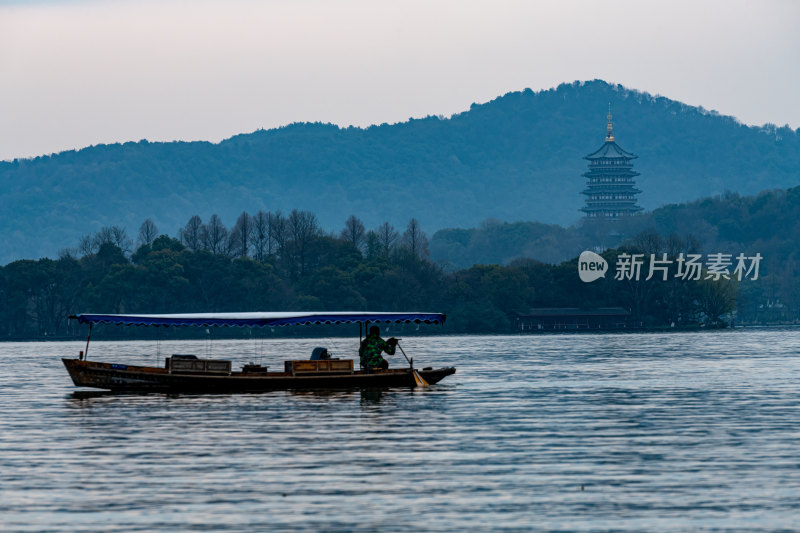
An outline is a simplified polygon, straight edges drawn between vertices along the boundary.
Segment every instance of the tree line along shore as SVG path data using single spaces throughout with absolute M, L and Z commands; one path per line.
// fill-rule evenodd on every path
M 339 233 L 323 232 L 314 213 L 295 209 L 287 214 L 275 212 L 242 213 L 230 229 L 214 214 L 205 221 L 193 215 L 175 236 L 163 235 L 149 218 L 142 224 L 134 241 L 123 228 L 112 226 L 82 237 L 75 247 L 63 250 L 57 259 L 19 260 L 0 268 L 0 339 L 42 339 L 69 338 L 86 334 L 67 316 L 81 312 L 106 313 L 154 313 L 309 310 L 412 310 L 446 312 L 449 318 L 440 333 L 511 333 L 517 331 L 516 317 L 532 309 L 622 307 L 644 328 L 720 327 L 731 323 L 791 322 L 794 308 L 789 305 L 765 306 L 770 292 L 781 282 L 765 261 L 758 280 L 737 280 L 735 275 L 711 280 L 706 268 L 698 279 L 681 279 L 677 258 L 700 251 L 700 243 L 692 235 L 663 235 L 647 229 L 600 253 L 610 266 L 607 276 L 587 284 L 578 277 L 578 257 L 555 264 L 520 257 L 504 265 L 492 264 L 458 268 L 430 259 L 428 238 L 414 218 L 400 231 L 387 222 L 368 230 L 357 216 L 350 216 Z M 615 279 L 615 267 L 623 256 L 641 255 L 643 273 L 649 271 L 651 256 L 670 260 L 663 278 Z M 141 331 L 132 335 L 153 336 L 146 328 L 128 328 Z

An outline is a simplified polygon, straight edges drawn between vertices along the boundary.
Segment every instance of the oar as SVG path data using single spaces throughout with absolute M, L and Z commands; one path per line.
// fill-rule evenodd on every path
M 425 387 L 429 386 L 428 382 L 414 369 L 411 361 L 406 354 L 401 346 L 397 342 L 397 346 L 401 352 L 409 363 L 414 377 L 415 385 L 418 387 Z

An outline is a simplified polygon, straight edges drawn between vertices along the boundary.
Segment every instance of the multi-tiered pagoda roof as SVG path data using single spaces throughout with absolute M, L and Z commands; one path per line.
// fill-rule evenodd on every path
M 635 187 L 634 178 L 640 174 L 632 170 L 632 160 L 638 157 L 622 149 L 615 141 L 613 134 L 613 127 L 611 111 L 609 106 L 607 129 L 607 135 L 604 144 L 596 151 L 584 157 L 589 161 L 589 171 L 582 175 L 587 178 L 587 188 L 582 192 L 586 197 L 586 206 L 580 210 L 589 218 L 598 218 L 613 219 L 633 215 L 642 210 L 636 203 L 636 197 L 641 191 Z

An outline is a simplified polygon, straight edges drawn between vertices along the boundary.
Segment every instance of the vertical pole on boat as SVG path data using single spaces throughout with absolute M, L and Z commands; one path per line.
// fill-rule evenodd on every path
M 86 360 L 88 357 L 88 349 L 91 336 L 92 329 L 93 323 L 90 322 L 89 326 L 89 330 L 85 349 L 83 353 L 83 360 Z
M 160 327 L 156 324 L 156 335 L 157 347 L 155 359 L 155 365 L 153 366 L 158 366 L 158 364 L 160 360 L 160 345 L 161 331 Z
M 413 358 L 408 358 L 408 357 L 402 347 L 401 347 L 398 342 L 397 346 L 408 362 L 410 366 L 410 370 L 414 379 L 415 386 L 420 387 L 425 387 L 429 386 L 428 382 L 414 369 L 413 364 Z
M 365 323 L 359 322 L 359 343 L 357 352 L 359 357 L 359 364 L 361 364 L 361 349 L 363 341 L 362 338 L 362 327 L 365 326 Z M 360 366 L 360 368 L 364 368 L 362 367 Z

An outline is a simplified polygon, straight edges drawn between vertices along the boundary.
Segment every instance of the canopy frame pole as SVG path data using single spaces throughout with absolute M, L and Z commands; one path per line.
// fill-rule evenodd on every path
M 89 322 L 89 329 L 86 344 L 85 351 L 84 349 L 82 360 L 86 360 L 88 356 L 88 350 L 92 331 L 93 323 Z
M 160 352 L 161 328 L 158 326 L 156 326 L 156 355 L 155 359 L 156 361 L 156 365 L 157 367 L 161 356 Z

